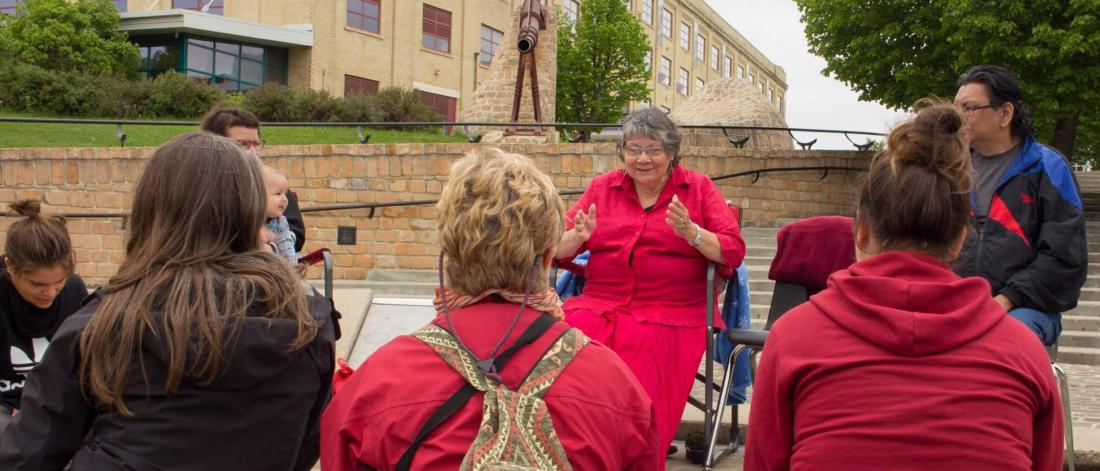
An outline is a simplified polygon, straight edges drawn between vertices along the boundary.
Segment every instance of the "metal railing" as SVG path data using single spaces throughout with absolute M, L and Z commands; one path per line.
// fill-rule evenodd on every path
M 593 130 L 618 129 L 622 125 L 618 123 L 561 123 L 454 121 L 417 121 L 411 122 L 263 122 L 261 127 L 344 127 L 356 129 L 358 142 L 365 144 L 370 142 L 371 134 L 364 134 L 364 130 L 404 128 L 439 128 L 444 129 L 462 127 L 468 142 L 474 143 L 481 142 L 482 134 L 471 135 L 470 127 L 485 127 L 570 130 Z M 876 143 L 868 138 L 864 144 L 858 144 L 849 136 L 885 136 L 884 133 L 865 131 L 762 126 L 720 125 L 680 125 L 679 129 L 694 130 L 721 130 L 731 145 L 742 149 L 753 136 L 749 134 L 741 136 L 731 136 L 730 131 L 767 131 L 786 132 L 803 150 L 810 150 L 817 140 L 803 141 L 795 136 L 793 132 L 817 134 L 842 134 L 858 150 L 867 151 Z M 124 147 L 128 136 L 123 128 L 127 125 L 156 126 L 198 126 L 198 122 L 186 121 L 149 121 L 126 119 L 28 118 L 24 117 L 0 117 L 0 122 L 39 124 L 115 125 L 120 146 Z M 579 142 L 584 136 L 583 132 L 568 135 L 568 142 Z
M 718 181 L 747 176 L 751 177 L 751 183 L 756 183 L 762 174 L 775 173 L 815 171 L 820 173 L 818 179 L 822 180 L 826 178 L 830 171 L 845 172 L 862 172 L 868 170 L 864 168 L 837 166 L 805 166 L 801 167 L 785 167 L 756 169 L 737 172 L 710 177 L 712 181 Z M 376 210 L 392 207 L 434 205 L 439 200 L 410 200 L 406 201 L 379 203 L 364 203 L 331 205 L 301 208 L 301 213 L 311 213 L 337 211 L 368 210 L 367 219 L 375 218 Z M 68 219 L 98 219 L 127 218 L 129 213 L 66 213 L 59 216 Z M 563 196 L 576 196 L 584 193 L 583 189 L 560 190 L 559 194 Z M 0 217 L 14 217 L 18 214 L 0 212 Z

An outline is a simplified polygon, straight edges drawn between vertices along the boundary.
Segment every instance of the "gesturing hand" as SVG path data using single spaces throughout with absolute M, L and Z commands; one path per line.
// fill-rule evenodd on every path
M 591 204 L 588 209 L 587 213 L 583 210 L 578 210 L 574 216 L 574 230 L 579 237 L 584 241 L 588 241 L 592 234 L 596 228 L 596 208 L 595 204 Z
M 696 232 L 696 225 L 691 219 L 688 210 L 684 204 L 679 201 L 675 194 L 666 213 L 666 218 L 665 222 L 671 226 L 677 234 L 690 242 L 695 238 Z

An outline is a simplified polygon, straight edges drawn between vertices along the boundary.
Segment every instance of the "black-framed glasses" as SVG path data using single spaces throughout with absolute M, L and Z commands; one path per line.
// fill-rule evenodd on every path
M 995 108 L 1003 105 L 1003 103 L 993 103 L 985 105 L 978 106 L 968 105 L 964 105 L 960 106 L 960 108 L 964 114 L 971 114 L 977 111 L 984 109 L 991 108 Z

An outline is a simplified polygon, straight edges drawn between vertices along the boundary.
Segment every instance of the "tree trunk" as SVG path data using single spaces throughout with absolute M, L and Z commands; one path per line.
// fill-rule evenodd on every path
M 1075 113 L 1070 115 L 1060 116 L 1057 120 L 1054 131 L 1053 147 L 1063 154 L 1071 163 L 1073 160 L 1073 153 L 1075 145 L 1078 124 L 1080 115 Z

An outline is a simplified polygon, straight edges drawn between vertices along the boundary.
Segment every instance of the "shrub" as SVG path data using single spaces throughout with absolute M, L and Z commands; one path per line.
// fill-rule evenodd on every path
M 209 110 L 213 105 L 226 98 L 226 94 L 217 88 L 205 83 L 190 78 L 185 75 L 175 71 L 168 71 L 158 76 L 152 81 L 149 96 L 143 111 L 145 116 L 167 118 L 173 117 L 184 118 L 194 118 L 200 116 Z
M 284 122 L 301 120 L 294 109 L 295 99 L 295 92 L 284 85 L 270 83 L 254 89 L 245 94 L 242 103 L 243 107 L 255 114 L 261 121 Z
M 327 91 L 316 91 L 315 90 L 292 90 L 294 93 L 293 107 L 296 120 L 316 122 L 322 122 L 335 120 L 339 120 L 339 113 L 341 105 L 341 101 L 329 95 Z
M 431 121 L 441 121 L 442 117 L 435 111 L 422 102 L 417 91 L 410 89 L 404 89 L 397 87 L 387 87 L 374 96 L 379 110 L 379 120 L 386 122 Z
M 345 122 L 373 122 L 380 121 L 381 112 L 378 105 L 378 101 L 373 95 L 356 94 L 345 96 L 341 102 L 338 114 L 340 121 Z

